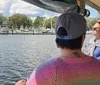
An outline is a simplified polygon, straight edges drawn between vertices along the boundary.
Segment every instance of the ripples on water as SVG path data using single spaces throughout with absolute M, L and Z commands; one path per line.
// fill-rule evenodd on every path
M 0 35 L 0 85 L 14 85 L 15 82 L 21 79 L 27 79 L 27 78 L 36 66 L 37 66 L 47 60 L 53 57 L 57 57 L 55 56 L 59 55 L 59 52 L 56 46 L 55 41 L 55 35 L 25 35 Z M 87 40 L 89 39 L 87 39 L 86 42 L 88 42 Z

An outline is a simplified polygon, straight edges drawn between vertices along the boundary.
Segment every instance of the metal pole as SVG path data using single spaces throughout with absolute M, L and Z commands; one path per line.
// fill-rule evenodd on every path
M 51 19 L 51 26 L 52 34 L 53 36 L 53 32 L 52 23 L 52 16 Z

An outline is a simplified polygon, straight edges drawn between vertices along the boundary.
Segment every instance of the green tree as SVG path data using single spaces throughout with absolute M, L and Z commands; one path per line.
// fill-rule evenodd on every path
M 47 19 L 46 22 L 45 27 L 47 28 L 51 28 L 51 18 Z
M 37 18 L 33 21 L 35 22 L 33 23 L 35 28 L 43 27 L 44 22 L 45 18 L 46 17 L 41 17 L 40 16 L 36 17 Z
M 37 17 L 34 21 L 34 27 L 37 27 L 35 28 L 39 27 L 39 25 L 40 23 L 38 18 Z
M 12 20 L 9 18 L 8 22 L 7 20 L 8 23 L 8 27 L 11 31 L 13 36 L 14 26 L 14 24 Z
M 23 14 L 15 14 L 13 15 L 10 17 L 9 16 L 8 24 L 9 22 L 9 26 L 12 30 L 12 28 L 16 29 L 16 28 L 20 29 L 21 27 L 22 26 L 23 26 L 24 30 L 27 26 L 28 28 L 32 26 L 32 20 L 27 16 Z
M 56 15 L 54 18 L 53 16 L 52 23 L 53 28 L 55 28 L 57 18 L 58 18 Z
M 11 30 L 13 27 L 13 22 L 10 20 L 8 20 L 7 22 L 8 24 L 8 26 Z
M 12 15 L 9 19 L 9 21 L 14 22 L 12 23 L 15 30 L 17 28 L 20 29 L 22 23 L 22 19 L 21 14 L 16 14 Z
M 26 15 L 22 15 L 22 23 L 23 21 L 22 25 L 24 29 L 27 27 L 27 16 Z
M 33 26 L 32 19 L 31 20 L 28 16 L 27 18 L 27 24 L 26 25 L 28 28 Z
M 55 17 L 47 19 L 46 22 L 45 26 L 46 28 L 50 28 L 51 30 L 51 25 L 54 29 L 55 27 L 56 21 L 58 17 L 56 15 Z
M 7 17 L 3 16 L 0 16 L 0 24 L 2 27 L 2 23 L 6 21 L 7 21 Z

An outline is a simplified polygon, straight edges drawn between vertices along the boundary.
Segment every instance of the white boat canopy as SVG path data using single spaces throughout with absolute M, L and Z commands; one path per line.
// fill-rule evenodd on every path
M 58 13 L 62 13 L 66 12 L 73 11 L 83 14 L 85 16 L 89 16 L 90 14 L 89 10 L 85 9 L 85 4 L 89 5 L 90 6 L 98 11 L 100 11 L 100 0 L 22 0 L 27 2 L 33 4 L 42 8 L 53 11 Z

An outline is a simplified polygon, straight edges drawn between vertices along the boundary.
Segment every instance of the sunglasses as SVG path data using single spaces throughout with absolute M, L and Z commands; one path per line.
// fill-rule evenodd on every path
M 93 28 L 93 30 L 96 30 L 96 28 Z
M 97 27 L 93 28 L 93 30 L 96 30 L 100 29 L 100 27 Z

